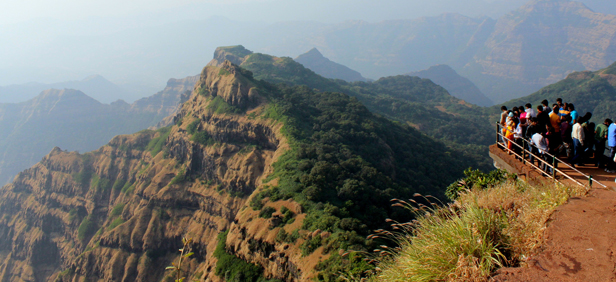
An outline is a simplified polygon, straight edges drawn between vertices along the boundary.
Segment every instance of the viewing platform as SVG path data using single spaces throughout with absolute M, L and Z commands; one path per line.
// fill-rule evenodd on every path
M 531 153 L 527 147 L 528 143 L 525 141 L 522 146 L 518 145 L 513 142 L 513 146 L 517 146 L 517 153 L 513 150 L 509 150 L 502 141 L 498 141 L 489 147 L 489 155 L 494 161 L 495 168 L 503 169 L 516 174 L 522 179 L 532 184 L 553 183 L 555 182 L 567 185 L 578 185 L 585 186 L 588 190 L 592 188 L 604 188 L 616 191 L 616 174 L 611 174 L 593 164 L 587 164 L 583 166 L 572 167 L 565 158 L 547 154 L 549 162 L 535 156 L 535 161 L 531 163 L 527 158 Z M 552 172 L 547 172 L 541 169 L 542 166 L 554 168 Z M 502 140 L 507 140 L 499 131 L 497 135 L 503 138 Z

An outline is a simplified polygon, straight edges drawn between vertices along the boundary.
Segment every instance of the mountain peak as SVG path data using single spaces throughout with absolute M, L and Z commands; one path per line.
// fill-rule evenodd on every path
M 439 64 L 431 67 L 425 70 L 407 73 L 406 75 L 415 76 L 429 79 L 446 89 L 451 95 L 459 99 L 465 100 L 467 102 L 481 106 L 490 106 L 494 103 L 488 98 L 468 79 L 459 75 L 454 69 L 447 65 L 443 64 Z
M 226 60 L 219 66 L 208 65 L 202 71 L 201 76 L 194 89 L 194 93 L 207 97 L 215 98 L 220 97 L 228 104 L 239 108 L 243 110 L 253 106 L 254 102 L 258 101 L 259 94 L 256 88 L 256 84 L 253 79 L 252 72 L 245 70 L 228 60 Z
M 367 78 L 362 77 L 360 73 L 345 66 L 338 63 L 334 62 L 323 56 L 321 52 L 315 47 L 294 59 L 295 61 L 300 63 L 307 68 L 324 77 L 328 78 L 345 80 L 350 82 L 357 81 L 367 81 Z
M 241 45 L 236 45 L 234 46 L 229 46 L 217 47 L 214 53 L 214 58 L 209 62 L 207 66 L 220 66 L 226 62 L 224 61 L 229 61 L 236 65 L 240 65 L 245 60 L 247 56 L 248 56 L 254 53 Z

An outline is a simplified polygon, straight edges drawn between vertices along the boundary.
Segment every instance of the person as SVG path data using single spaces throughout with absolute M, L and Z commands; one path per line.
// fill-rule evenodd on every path
M 581 166 L 583 165 L 581 161 L 582 156 L 585 137 L 584 130 L 577 119 L 573 121 L 572 136 L 573 143 L 573 147 L 574 155 L 570 162 L 575 168 L 575 165 Z
M 551 127 L 554 129 L 555 133 L 559 134 L 560 132 L 560 128 L 561 118 L 559 114 L 559 108 L 556 106 L 555 106 L 552 111 L 549 115 L 550 123 Z
M 560 110 L 563 106 L 562 98 L 557 98 L 556 101 L 556 103 L 559 107 Z
M 538 124 L 542 127 L 544 127 L 551 122 L 550 121 L 549 115 L 547 111 L 543 111 L 543 107 L 540 105 L 538 105 L 537 108 L 537 114 Z
M 572 156 L 572 151 L 573 141 L 571 136 L 572 134 L 572 127 L 570 123 L 571 121 L 571 117 L 567 115 L 561 123 L 561 139 L 568 159 L 571 159 L 573 155 Z
M 537 117 L 535 116 L 537 116 L 534 110 L 532 109 L 532 105 L 529 103 L 528 102 L 525 106 L 526 109 L 525 110 L 527 113 L 527 118 Z
M 504 136 L 506 133 L 506 122 L 508 115 L 508 111 L 507 107 L 503 105 L 502 107 L 501 105 L 501 115 L 499 123 L 502 136 L 498 135 L 499 138 L 497 138 L 501 141 L 506 144 L 505 140 L 501 137 Z
M 544 99 L 541 103 L 541 104 L 543 107 L 543 111 L 545 111 L 549 113 L 552 109 L 549 106 L 549 105 L 548 101 Z
M 518 155 L 522 155 L 523 142 L 524 136 L 524 131 L 522 127 L 521 123 L 518 123 L 515 129 L 514 134 L 514 139 L 515 143 L 519 146 L 515 146 L 514 148 L 514 150 Z
M 614 157 L 616 154 L 616 121 L 613 122 L 613 123 L 609 125 L 607 133 L 608 147 L 610 154 L 610 156 L 608 162 L 608 168 L 606 168 L 606 172 L 611 173 L 616 173 L 616 166 L 614 162 Z
M 526 131 L 529 124 L 529 121 L 527 117 L 527 113 L 525 111 L 521 110 L 520 117 L 520 122 L 519 126 L 520 126 L 522 131 L 521 135 L 524 137 L 526 135 Z M 523 109 L 523 107 L 518 108 L 521 109 Z
M 613 123 L 610 119 L 606 119 L 603 123 L 596 126 L 594 133 L 595 143 L 595 162 L 598 168 L 603 169 L 606 163 L 605 156 L 605 151 L 607 136 L 608 126 Z
M 532 138 L 535 133 L 542 133 L 543 131 L 539 125 L 536 117 L 534 117 L 530 119 L 530 124 L 527 129 L 525 136 L 528 141 L 528 150 L 529 150 L 531 154 L 529 154 L 529 163 L 533 163 L 534 159 L 534 155 L 535 155 L 539 154 L 535 146 L 533 146 L 532 142 Z
M 574 105 L 570 103 L 570 104 L 567 105 L 568 111 L 569 109 L 569 114 L 571 117 L 573 121 L 576 121 L 576 119 L 579 123 L 578 117 L 579 119 L 578 113 L 575 109 Z
M 538 157 L 539 157 L 550 164 L 551 160 L 547 160 L 548 155 L 546 154 L 548 151 L 548 145 L 546 135 L 546 133 L 540 133 L 538 132 L 533 134 L 532 139 L 532 143 L 537 149 Z M 539 162 L 540 164 L 540 168 L 547 172 L 547 173 L 551 173 L 551 168 L 548 166 L 543 162 Z
M 515 127 L 515 121 L 513 112 L 510 112 L 506 121 L 505 134 L 505 143 L 508 149 L 508 153 L 511 154 L 513 148 L 513 144 Z
M 560 112 L 561 117 L 567 116 L 569 115 L 568 104 L 566 103 L 564 103 L 562 107 L 559 110 L 559 114 Z

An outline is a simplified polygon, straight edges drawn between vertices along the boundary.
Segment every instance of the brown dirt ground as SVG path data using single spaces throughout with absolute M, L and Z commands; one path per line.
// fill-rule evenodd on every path
M 526 266 L 517 268 L 506 268 L 498 270 L 492 281 L 616 281 L 616 191 L 601 189 L 592 189 L 585 198 L 573 198 L 566 204 L 559 207 L 552 216 L 545 231 L 545 243 L 537 253 L 529 258 Z

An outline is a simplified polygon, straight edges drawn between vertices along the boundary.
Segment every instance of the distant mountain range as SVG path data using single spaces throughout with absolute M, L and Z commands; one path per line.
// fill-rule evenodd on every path
M 594 70 L 606 67 L 616 59 L 616 16 L 594 12 L 581 3 L 562 0 L 535 0 L 514 11 L 495 20 L 490 18 L 472 18 L 456 14 L 448 14 L 411 20 L 388 21 L 376 23 L 356 21 L 327 25 L 306 22 L 277 24 L 269 27 L 270 33 L 290 35 L 263 41 L 268 45 L 258 45 L 256 49 L 276 54 L 299 52 L 307 46 L 317 47 L 328 58 L 354 69 L 371 78 L 404 73 L 414 70 L 421 70 L 437 64 L 448 64 L 465 77 L 473 81 L 486 96 L 496 103 L 527 95 L 544 86 L 558 81 L 573 71 Z M 302 30 L 295 33 L 290 30 Z
M 51 89 L 44 91 L 34 98 L 22 103 L 8 103 L 0 104 L 0 160 L 0 185 L 10 181 L 16 173 L 36 163 L 52 149 L 56 146 L 66 150 L 75 150 L 83 152 L 93 150 L 105 144 L 113 137 L 119 134 L 128 134 L 156 125 L 165 117 L 174 113 L 181 101 L 182 94 L 190 93 L 199 76 L 182 79 L 170 79 L 165 89 L 147 98 L 140 99 L 132 104 L 120 101 L 109 104 L 103 104 L 80 91 L 71 89 Z
M 377 22 L 351 21 L 333 24 L 293 21 L 270 24 L 235 21 L 222 18 L 212 18 L 200 21 L 190 20 L 145 27 L 137 27 L 98 35 L 87 28 L 62 33 L 69 25 L 50 24 L 53 28 L 43 30 L 26 25 L 0 29 L 0 37 L 4 39 L 0 44 L 0 84 L 28 80 L 62 81 L 57 76 L 70 70 L 71 74 L 96 71 L 125 88 L 132 83 L 147 85 L 171 77 L 186 76 L 199 71 L 210 55 L 202 52 L 235 41 L 259 52 L 294 57 L 315 47 L 330 60 L 360 72 L 364 77 L 372 79 L 422 70 L 438 64 L 446 64 L 471 81 L 491 100 L 496 103 L 527 95 L 551 83 L 557 82 L 573 71 L 596 70 L 606 67 L 616 59 L 616 16 L 593 11 L 581 3 L 562 0 L 534 0 L 520 8 L 496 19 L 485 17 L 475 18 L 451 13 L 432 17 Z M 595 7 L 608 7 L 609 3 L 601 5 L 600 0 L 586 0 Z
M 447 65 L 436 65 L 424 70 L 405 74 L 411 76 L 416 76 L 429 79 L 446 89 L 452 96 L 470 103 L 481 106 L 492 106 L 494 103 L 483 94 L 471 81 L 464 77 L 460 76 L 457 72 Z
M 9 85 L 4 87 L 0 87 L 0 103 L 17 103 L 26 101 L 33 98 L 43 91 L 49 89 L 73 89 L 82 91 L 98 101 L 107 104 L 121 99 L 127 101 L 132 101 L 140 97 L 132 95 L 120 87 L 99 75 L 93 75 L 78 81 L 70 81 L 48 84 L 32 82 L 32 83 Z
M 364 78 L 360 73 L 345 66 L 332 61 L 326 58 L 319 52 L 317 48 L 314 48 L 294 59 L 294 60 L 302 64 L 307 68 L 324 77 L 334 79 L 341 79 L 348 82 L 361 81 L 368 81 L 368 79 Z

